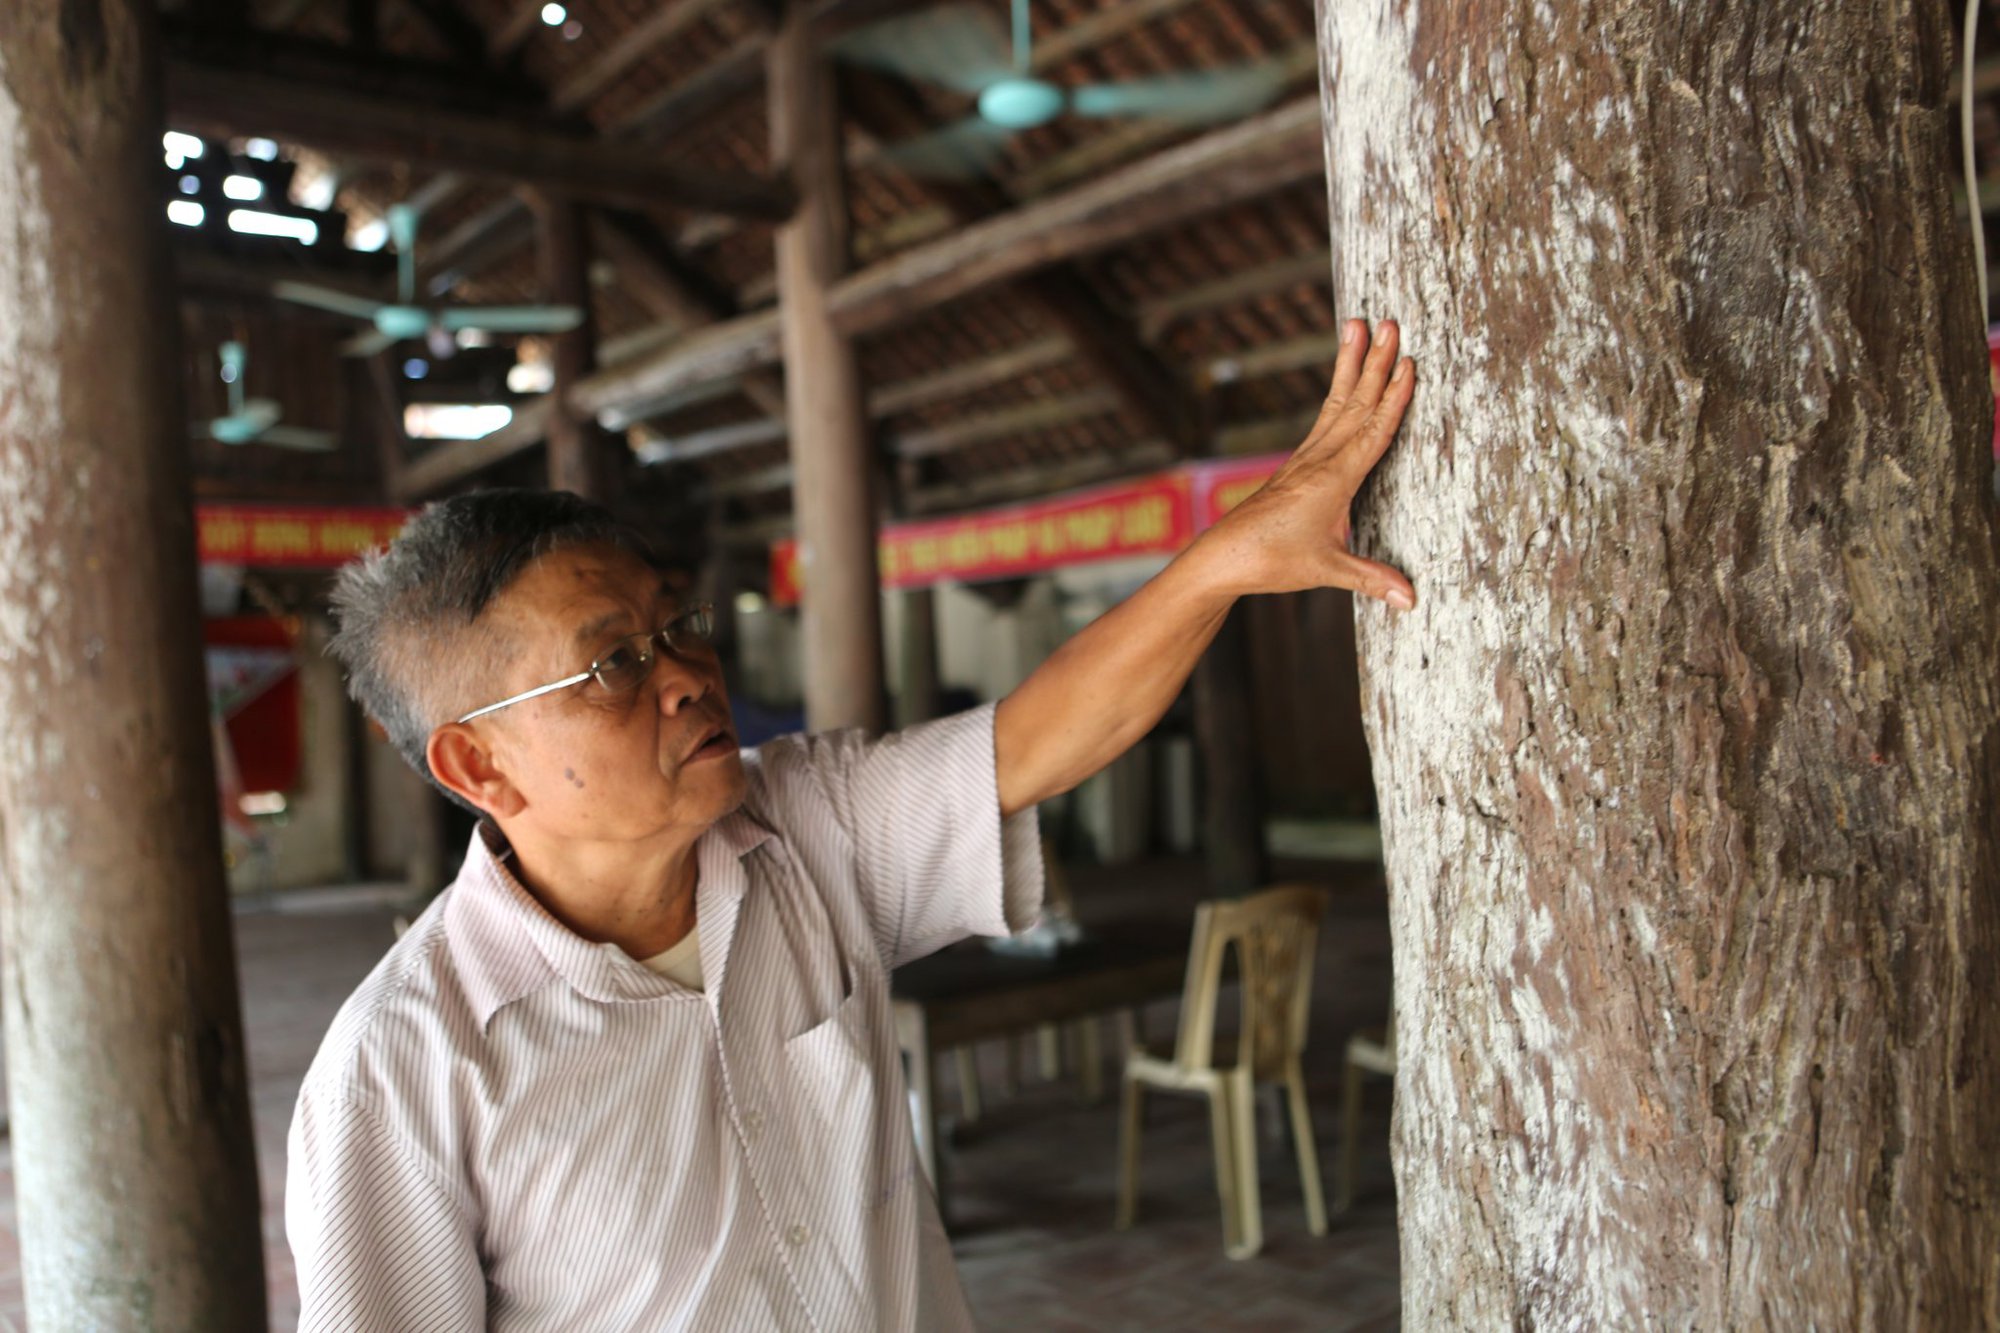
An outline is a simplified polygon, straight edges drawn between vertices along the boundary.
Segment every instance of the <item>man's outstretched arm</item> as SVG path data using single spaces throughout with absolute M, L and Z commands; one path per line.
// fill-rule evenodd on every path
M 997 782 L 1002 813 L 1010 814 L 1071 789 L 1115 760 L 1148 732 L 1170 706 L 1239 596 L 1339 586 L 1405 609 L 1414 605 L 1414 590 L 1402 573 L 1349 552 L 1351 499 L 1394 437 L 1414 388 L 1414 367 L 1396 356 L 1398 336 L 1394 323 L 1380 324 L 1371 342 L 1364 324 L 1347 324 L 1330 394 L 1308 437 L 1265 486 L 1203 535 L 1139 591 L 1072 638 L 999 704 L 995 724 Z

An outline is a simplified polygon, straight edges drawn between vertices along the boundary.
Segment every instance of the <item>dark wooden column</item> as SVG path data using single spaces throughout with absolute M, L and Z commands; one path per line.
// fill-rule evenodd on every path
M 1244 607 L 1233 611 L 1197 666 L 1193 681 L 1197 745 L 1201 763 L 1204 847 L 1210 888 L 1218 894 L 1242 894 L 1263 885 L 1268 876 L 1263 834 L 1263 807 L 1256 762 L 1254 728 L 1249 695 L 1251 683 L 1249 636 Z
M 776 258 L 796 523 L 804 574 L 805 715 L 813 730 L 852 725 L 879 731 L 885 717 L 876 537 L 875 476 L 854 348 L 829 317 L 828 290 L 845 268 L 847 229 L 839 117 L 830 69 L 813 42 L 806 4 L 792 3 L 770 47 L 768 77 L 774 165 L 791 176 L 800 200 L 798 212 L 776 232 Z
M 592 419 L 569 408 L 564 401 L 571 386 L 595 370 L 595 328 L 590 315 L 590 248 L 584 212 L 573 200 L 534 190 L 526 195 L 536 217 L 543 292 L 550 303 L 578 306 L 587 316 L 578 328 L 553 337 L 553 407 L 546 426 L 550 488 L 571 491 L 601 503 L 607 499 L 613 482 L 611 445 Z
M 896 703 L 896 725 L 904 727 L 936 717 L 939 710 L 939 690 L 938 647 L 935 618 L 935 590 L 927 587 L 910 590 L 902 594 L 902 620 L 898 646 L 901 684 Z
M 162 123 L 154 7 L 139 0 L 13 8 L 1 31 L 0 100 L 10 132 L 0 176 L 7 233 L 0 272 L 0 649 L 0 878 L 4 880 L 4 1005 L 17 1205 L 29 1323 L 45 1330 L 265 1329 L 260 1210 L 199 634 L 188 444 L 158 180 Z

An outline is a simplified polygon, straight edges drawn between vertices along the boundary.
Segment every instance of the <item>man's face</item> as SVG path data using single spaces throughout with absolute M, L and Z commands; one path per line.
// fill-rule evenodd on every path
M 705 828 L 741 804 L 746 785 L 718 660 L 705 642 L 663 652 L 655 642 L 651 675 L 636 692 L 616 696 L 591 681 L 512 706 L 469 724 L 482 731 L 494 763 L 526 801 L 507 825 L 551 840 L 642 841 Z M 583 671 L 625 637 L 658 629 L 672 619 L 679 605 L 653 568 L 631 553 L 614 547 L 588 546 L 556 552 L 534 563 L 497 598 L 487 613 L 495 636 L 505 647 L 489 674 L 495 700 Z

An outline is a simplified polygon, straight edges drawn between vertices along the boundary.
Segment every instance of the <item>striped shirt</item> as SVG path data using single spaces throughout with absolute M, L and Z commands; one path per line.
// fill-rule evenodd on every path
M 931 1192 L 916 1159 L 886 979 L 888 969 L 967 935 L 1023 929 L 1039 908 L 1042 875 L 1033 812 L 999 818 L 991 706 L 874 741 L 852 733 L 783 738 L 746 754 L 748 798 L 698 840 L 697 930 L 705 990 L 696 993 L 562 927 L 518 883 L 494 834 L 475 837 L 463 871 L 343 1006 L 305 1079 L 290 1133 L 286 1217 L 300 1282 L 303 1330 L 942 1329 L 972 1325 Z

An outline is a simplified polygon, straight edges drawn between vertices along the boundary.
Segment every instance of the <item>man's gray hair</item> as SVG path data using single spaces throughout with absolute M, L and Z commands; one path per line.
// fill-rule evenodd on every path
M 556 551 L 587 545 L 610 545 L 629 550 L 650 562 L 653 557 L 643 537 L 602 508 L 571 493 L 523 489 L 492 489 L 452 498 L 428 506 L 406 525 L 391 545 L 345 567 L 337 574 L 331 600 L 337 629 L 327 649 L 347 670 L 350 694 L 385 731 L 400 754 L 419 773 L 436 782 L 425 756 L 432 729 L 480 703 L 463 697 L 481 678 L 471 663 L 493 658 L 491 652 L 476 652 L 475 624 L 494 599 L 534 562 Z

